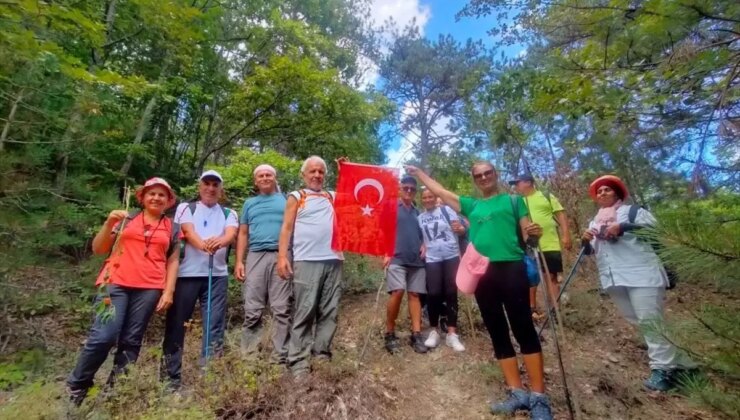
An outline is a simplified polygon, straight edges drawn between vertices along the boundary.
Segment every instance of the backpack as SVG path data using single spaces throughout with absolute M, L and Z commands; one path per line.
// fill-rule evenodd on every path
M 526 267 L 526 272 L 530 287 L 535 287 L 539 285 L 540 281 L 539 270 L 536 262 L 530 254 L 519 225 L 520 216 L 519 213 L 517 199 L 518 195 L 513 194 L 509 194 L 513 213 L 515 220 L 515 229 L 520 246 L 524 252 L 524 260 Z
M 184 238 L 180 242 L 180 262 L 182 262 L 184 258 L 186 242 Z M 190 211 L 191 216 L 193 215 L 197 207 L 197 201 L 189 201 L 187 207 Z M 227 220 L 232 211 L 230 208 L 222 206 L 222 208 L 225 220 Z M 232 243 L 227 248 L 225 256 L 225 260 L 228 267 L 228 260 L 231 253 L 232 247 Z
M 675 288 L 678 278 L 677 274 L 672 269 L 661 262 L 666 273 L 668 280 L 668 285 L 665 289 L 671 289 Z M 628 213 L 628 222 L 631 224 L 635 224 L 637 215 L 639 210 L 642 206 L 634 204 L 629 207 Z M 656 256 L 663 247 L 663 245 L 657 241 L 653 240 L 646 240 L 643 238 L 640 239 L 644 240 L 649 243 L 649 244 L 656 253 Z
M 298 204 L 299 209 L 304 207 L 308 196 L 322 196 L 328 200 L 333 207 L 334 197 L 330 192 L 323 190 L 317 193 L 307 193 L 304 188 L 297 191 L 299 195 Z
M 460 254 L 463 254 L 467 248 L 469 241 L 468 234 L 468 230 L 469 226 L 467 226 L 463 219 L 459 219 L 460 223 L 466 228 L 466 232 L 462 235 L 454 235 L 457 236 L 459 250 Z M 440 208 L 441 212 L 447 223 L 451 228 L 451 219 L 445 205 L 442 205 Z

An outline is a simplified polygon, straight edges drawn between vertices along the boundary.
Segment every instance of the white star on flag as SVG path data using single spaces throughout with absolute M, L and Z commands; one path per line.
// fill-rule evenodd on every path
M 372 211 L 374 210 L 373 208 L 366 204 L 364 207 L 361 207 L 362 215 L 365 216 L 372 216 Z

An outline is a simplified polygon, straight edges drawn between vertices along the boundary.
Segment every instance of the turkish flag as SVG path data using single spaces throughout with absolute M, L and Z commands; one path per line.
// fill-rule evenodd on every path
M 399 170 L 370 165 L 340 162 L 336 195 L 334 202 L 337 223 L 333 232 L 332 248 L 337 251 L 343 251 L 380 256 L 393 256 L 395 247 L 399 182 Z

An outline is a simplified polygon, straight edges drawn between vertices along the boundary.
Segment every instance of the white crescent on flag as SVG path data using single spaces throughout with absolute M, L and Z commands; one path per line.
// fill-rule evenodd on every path
M 368 186 L 374 187 L 379 193 L 379 197 L 376 204 L 380 203 L 382 201 L 384 194 L 384 189 L 381 183 L 377 179 L 369 178 L 364 178 L 357 183 L 354 189 L 354 197 L 357 202 L 357 196 L 359 192 L 363 187 Z

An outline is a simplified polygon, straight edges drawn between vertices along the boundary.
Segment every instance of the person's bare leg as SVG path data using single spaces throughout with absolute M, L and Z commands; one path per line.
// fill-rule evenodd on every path
M 499 364 L 504 376 L 505 381 L 508 387 L 512 389 L 522 389 L 523 387 L 516 356 L 511 358 L 501 359 L 498 360 Z
M 527 355 L 522 355 L 529 379 L 530 387 L 533 392 L 544 393 L 545 389 L 544 375 L 543 354 L 541 352 Z
M 396 322 L 400 309 L 403 297 L 404 290 L 395 290 L 390 293 L 390 296 L 387 302 L 386 330 L 386 332 L 394 332 Z
M 412 328 L 412 332 L 421 332 L 421 302 L 418 293 L 408 292 L 408 296 L 409 314 L 411 320 Z

